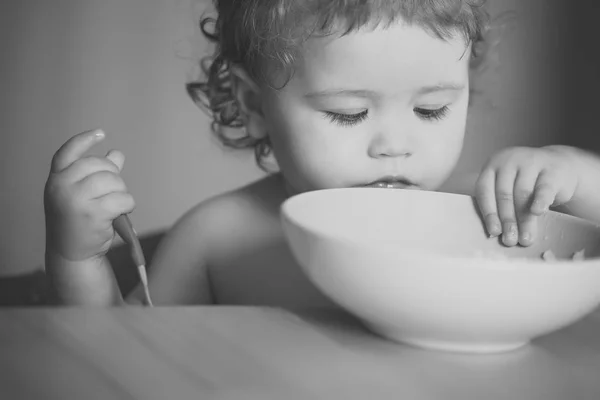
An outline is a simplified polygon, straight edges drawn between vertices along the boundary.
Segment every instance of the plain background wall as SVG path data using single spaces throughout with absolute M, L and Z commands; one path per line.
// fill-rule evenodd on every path
M 562 97 L 559 105 L 563 116 L 560 130 L 568 142 L 573 145 L 600 153 L 600 134 L 598 129 L 600 81 L 600 53 L 598 41 L 598 15 L 600 15 L 600 2 L 589 2 L 581 3 L 581 7 L 573 7 L 573 3 L 561 2 L 559 13 L 561 17 L 554 31 L 564 34 L 562 40 L 564 44 L 560 49 L 560 56 L 564 71 L 561 81 L 564 88 Z
M 255 167 L 252 153 L 222 150 L 209 133 L 209 119 L 186 95 L 184 85 L 194 74 L 196 60 L 209 49 L 197 30 L 198 15 L 208 6 L 208 1 L 192 0 L 13 0 L 0 3 L 0 274 L 9 275 L 42 267 L 45 236 L 42 193 L 52 155 L 70 136 L 87 129 L 103 127 L 109 138 L 92 153 L 104 154 L 111 148 L 121 149 L 127 157 L 123 176 L 138 205 L 131 218 L 139 233 L 167 228 L 188 209 L 205 198 L 261 177 L 263 173 Z M 467 142 L 457 173 L 477 171 L 494 151 L 509 145 L 541 145 L 560 141 L 561 114 L 556 109 L 560 95 L 560 40 L 548 40 L 556 31 L 558 15 L 547 0 L 490 0 L 492 15 L 511 9 L 518 13 L 520 22 L 500 46 L 498 63 L 473 80 L 479 93 L 474 99 L 468 125 Z

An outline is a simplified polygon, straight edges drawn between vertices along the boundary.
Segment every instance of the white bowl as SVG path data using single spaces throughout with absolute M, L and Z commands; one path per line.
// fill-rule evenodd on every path
M 293 254 L 311 281 L 327 296 L 363 321 L 370 329 L 386 338 L 426 348 L 454 351 L 484 353 L 508 351 L 526 345 L 531 339 L 565 327 L 593 311 L 600 303 L 600 230 L 596 224 L 552 211 L 539 219 L 539 239 L 530 247 L 505 247 L 496 239 L 487 237 L 474 199 L 468 196 L 435 192 L 404 190 L 347 188 L 307 192 L 290 198 L 282 205 L 281 214 L 285 235 Z M 549 248 L 562 261 L 544 262 L 540 254 Z M 585 249 L 587 259 L 583 261 L 564 260 L 580 249 Z M 488 258 L 482 254 L 496 254 Z

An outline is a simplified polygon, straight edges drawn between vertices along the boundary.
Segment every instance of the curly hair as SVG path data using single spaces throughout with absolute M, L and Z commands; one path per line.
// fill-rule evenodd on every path
M 201 60 L 200 65 L 204 77 L 186 84 L 187 91 L 193 101 L 208 112 L 212 118 L 211 129 L 223 145 L 234 148 L 253 148 L 256 161 L 259 167 L 269 173 L 263 161 L 272 152 L 268 136 L 257 140 L 246 132 L 231 135 L 232 128 L 244 128 L 244 122 L 232 90 L 230 65 L 241 65 L 257 83 L 274 87 L 269 77 L 274 69 L 286 73 L 287 81 L 293 77 L 293 66 L 303 42 L 316 35 L 346 35 L 366 26 L 375 27 L 381 24 L 388 25 L 399 19 L 420 26 L 441 39 L 448 39 L 459 32 L 471 47 L 473 65 L 485 52 L 484 34 L 489 22 L 489 16 L 484 6 L 485 0 L 252 0 L 213 0 L 218 17 L 201 17 L 200 28 L 205 37 L 216 46 L 214 54 Z

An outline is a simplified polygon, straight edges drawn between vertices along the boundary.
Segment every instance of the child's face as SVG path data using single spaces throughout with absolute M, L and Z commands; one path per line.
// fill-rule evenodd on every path
M 456 165 L 462 148 L 468 104 L 469 51 L 461 34 L 447 41 L 432 36 L 421 28 L 398 23 L 386 28 L 359 31 L 340 38 L 313 38 L 307 43 L 295 68 L 295 75 L 281 91 L 269 90 L 264 94 L 263 111 L 266 125 L 279 166 L 288 184 L 294 192 L 363 185 L 388 177 L 394 177 L 411 182 L 410 188 L 434 190 L 444 182 Z

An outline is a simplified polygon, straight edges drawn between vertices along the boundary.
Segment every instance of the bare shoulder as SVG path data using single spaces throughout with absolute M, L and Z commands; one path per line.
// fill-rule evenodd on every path
M 189 219 L 201 231 L 208 246 L 209 255 L 217 255 L 218 253 L 234 251 L 237 246 L 244 245 L 239 240 L 247 237 L 249 233 L 256 237 L 269 233 L 273 223 L 279 224 L 279 207 L 285 199 L 285 192 L 277 177 L 270 176 L 235 190 L 227 192 L 206 201 L 193 208 L 184 219 Z
M 212 261 L 234 251 L 242 251 L 244 246 L 252 246 L 247 237 L 258 237 L 270 234 L 272 223 L 277 223 L 279 206 L 284 197 L 276 177 L 268 177 L 237 189 L 212 197 L 199 203 L 181 216 L 163 238 L 156 251 L 149 269 L 149 284 L 153 299 L 156 304 L 172 305 L 181 304 L 213 304 L 213 298 L 207 271 Z M 130 297 L 137 298 L 142 294 L 139 286 Z

